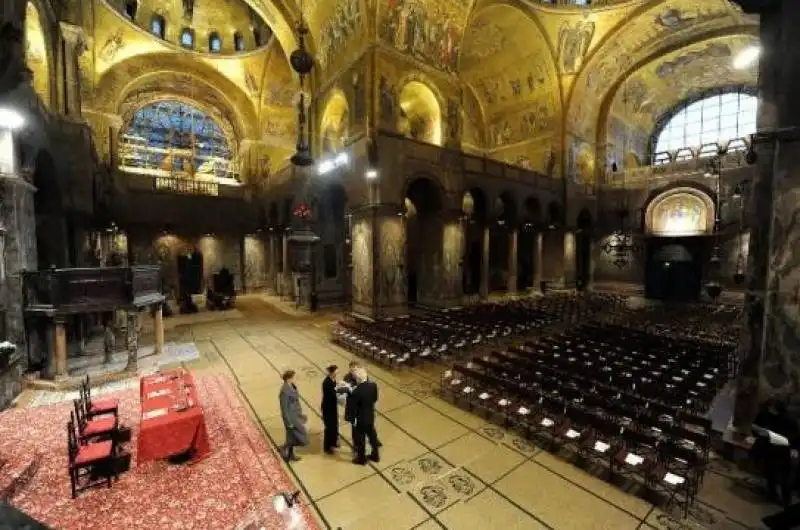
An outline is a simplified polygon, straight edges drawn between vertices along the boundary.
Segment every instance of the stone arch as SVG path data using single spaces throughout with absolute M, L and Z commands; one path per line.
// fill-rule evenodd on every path
M 464 194 L 463 203 L 471 205 L 469 209 L 461 206 L 467 220 L 464 230 L 465 245 L 464 252 L 465 260 L 462 272 L 462 292 L 467 295 L 479 295 L 482 271 L 484 266 L 483 256 L 484 233 L 489 217 L 489 200 L 485 191 L 477 186 L 471 186 Z
M 516 199 L 513 193 L 509 191 L 503 191 L 498 197 L 496 201 L 496 211 L 497 219 L 505 224 L 514 225 L 518 220 L 518 208 Z
M 184 97 L 226 113 L 229 120 L 236 128 L 240 138 L 250 138 L 258 136 L 257 115 L 252 101 L 242 89 L 214 68 L 200 61 L 177 54 L 158 53 L 133 57 L 123 60 L 104 73 L 97 84 L 93 99 L 100 106 L 99 110 L 112 114 L 123 114 L 125 110 L 124 106 L 138 97 L 149 97 L 153 94 L 170 94 Z
M 340 151 L 345 145 L 349 136 L 350 112 L 348 101 L 344 93 L 341 89 L 334 89 L 328 97 L 324 105 L 319 124 L 319 133 L 321 144 L 321 152 L 326 153 L 331 153 Z
M 481 187 L 474 186 L 465 191 L 462 203 L 462 211 L 469 217 L 472 222 L 481 224 L 485 223 L 488 218 L 489 211 L 487 194 Z M 471 206 L 469 212 L 465 206 L 468 202 Z
M 522 211 L 522 221 L 527 224 L 531 225 L 531 227 L 538 227 L 542 222 L 542 208 L 539 199 L 535 196 L 528 196 L 524 201 Z
M 563 226 L 565 222 L 564 209 L 562 205 L 557 201 L 552 201 L 548 203 L 546 217 L 546 221 L 548 225 L 555 228 Z
M 646 205 L 644 218 L 645 230 L 649 234 L 668 237 L 678 237 L 713 234 L 715 219 L 715 210 L 714 201 L 710 195 L 694 186 L 675 186 L 662 191 L 651 198 Z
M 43 2 L 39 0 L 28 0 L 26 4 L 25 17 L 25 57 L 26 63 L 33 76 L 33 89 L 41 99 L 46 108 L 50 108 L 55 101 L 56 85 L 55 37 L 53 29 L 56 23 L 54 14 L 48 2 Z
M 441 146 L 444 139 L 443 135 L 442 100 L 430 83 L 415 79 L 409 79 L 399 85 L 398 98 L 398 104 L 397 131 L 405 136 L 416 140 Z

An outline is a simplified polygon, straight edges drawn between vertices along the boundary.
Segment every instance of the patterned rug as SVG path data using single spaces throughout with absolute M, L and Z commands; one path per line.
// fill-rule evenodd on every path
M 119 391 L 111 395 L 120 399 L 120 418 L 123 424 L 132 427 L 132 439 L 125 448 L 133 453 L 131 470 L 121 476 L 110 490 L 104 486 L 83 491 L 76 500 L 71 499 L 69 479 L 66 469 L 66 423 L 72 403 L 68 402 L 34 408 L 13 409 L 0 413 L 0 454 L 16 454 L 36 448 L 40 459 L 36 472 L 11 498 L 9 503 L 52 528 L 67 529 L 127 528 L 132 529 L 170 528 L 175 529 L 227 529 L 258 520 L 256 528 L 277 529 L 285 527 L 281 517 L 271 512 L 269 500 L 276 494 L 296 490 L 279 460 L 251 419 L 227 376 L 196 377 L 197 391 L 203 405 L 213 453 L 210 457 L 194 465 L 172 465 L 166 462 L 156 462 L 137 467 L 135 454 L 140 407 L 137 389 Z M 307 507 L 303 505 L 302 510 L 308 529 L 313 530 L 320 528 Z

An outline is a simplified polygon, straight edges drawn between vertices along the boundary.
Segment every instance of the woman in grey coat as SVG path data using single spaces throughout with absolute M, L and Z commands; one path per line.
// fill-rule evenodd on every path
M 287 462 L 301 460 L 294 454 L 294 447 L 299 446 L 306 446 L 308 443 L 308 437 L 306 427 L 307 417 L 303 414 L 300 402 L 299 394 L 294 383 L 295 372 L 292 370 L 287 370 L 282 376 L 284 383 L 279 393 L 279 397 L 281 413 L 286 432 L 286 440 L 285 444 L 281 449 L 282 456 Z

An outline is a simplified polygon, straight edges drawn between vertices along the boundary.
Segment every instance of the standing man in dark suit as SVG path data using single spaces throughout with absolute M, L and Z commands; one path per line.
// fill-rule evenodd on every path
M 358 368 L 355 375 L 358 384 L 351 394 L 352 406 L 351 412 L 354 429 L 354 444 L 356 456 L 353 462 L 359 465 L 366 465 L 367 461 L 366 448 L 366 441 L 368 438 L 372 450 L 368 458 L 375 462 L 379 462 L 379 444 L 375 427 L 375 405 L 378 399 L 378 389 L 375 383 L 368 380 L 366 370 L 362 368 Z
M 330 454 L 334 454 L 334 449 L 339 447 L 338 439 L 339 435 L 338 412 L 338 395 L 337 390 L 338 368 L 336 365 L 332 365 L 327 368 L 327 375 L 322 383 L 322 395 L 321 412 L 324 425 L 323 446 L 325 453 Z
M 346 384 L 345 389 L 348 393 L 345 405 L 345 420 L 350 423 L 352 428 L 351 437 L 354 446 L 353 450 L 355 454 L 356 432 L 356 428 L 353 422 L 354 415 L 353 412 L 353 400 L 351 399 L 352 393 L 358 384 L 356 375 L 359 370 L 363 369 L 362 365 L 357 361 L 351 361 L 349 364 L 349 371 L 343 378 L 343 382 Z M 377 443 L 377 447 L 381 447 L 382 445 L 378 439 Z

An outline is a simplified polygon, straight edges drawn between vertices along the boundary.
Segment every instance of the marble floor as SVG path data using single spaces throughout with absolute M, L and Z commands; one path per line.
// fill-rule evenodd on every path
M 290 367 L 298 372 L 297 382 L 308 418 L 312 444 L 300 452 L 302 459 L 289 469 L 325 526 L 334 529 L 539 529 L 612 530 L 708 528 L 717 530 L 761 528 L 760 518 L 777 510 L 760 502 L 755 481 L 720 460 L 707 475 L 699 500 L 687 520 L 668 514 L 506 431 L 437 398 L 438 369 L 396 371 L 370 366 L 370 375 L 380 386 L 378 433 L 384 445 L 381 463 L 361 467 L 351 463 L 349 428 L 342 428 L 344 442 L 338 456 L 327 456 L 321 452 L 320 386 L 325 367 L 334 363 L 345 368 L 352 355 L 328 342 L 333 317 L 294 317 L 272 307 L 263 297 L 242 297 L 238 302 L 241 319 L 196 324 L 172 329 L 172 341 L 195 343 L 201 358 L 184 364 L 194 370 L 230 374 L 266 435 L 272 442 L 282 443 L 284 436 L 277 399 L 281 372 Z

